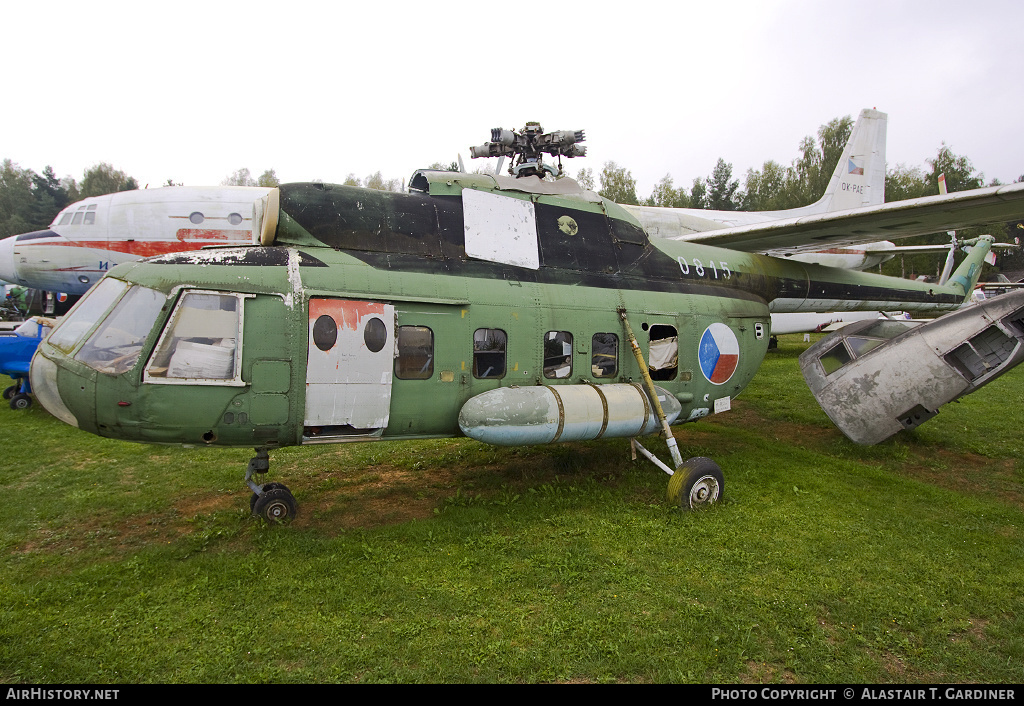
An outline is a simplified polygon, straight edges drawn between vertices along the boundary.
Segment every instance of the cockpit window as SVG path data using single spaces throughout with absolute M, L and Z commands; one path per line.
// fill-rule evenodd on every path
M 158 291 L 139 286 L 132 286 L 77 353 L 75 359 L 103 373 L 120 374 L 129 371 L 138 360 L 144 342 L 156 321 L 160 311 L 166 300 L 166 296 Z
M 820 356 L 820 362 L 826 374 L 829 375 L 835 372 L 853 359 L 841 340 L 838 344 Z
M 129 286 L 123 281 L 106 277 L 89 292 L 80 301 L 47 340 L 50 345 L 69 354 L 84 336 L 100 321 Z
M 915 328 L 921 322 L 905 320 L 885 320 L 879 319 L 864 327 L 852 323 L 849 328 L 854 328 L 856 332 L 842 337 L 837 344 L 819 356 L 819 361 L 826 375 L 831 375 L 852 361 L 883 345 L 888 341 Z
M 241 384 L 237 352 L 241 336 L 241 295 L 208 292 L 186 292 L 182 297 L 167 328 L 162 335 L 156 351 L 146 370 L 146 382 L 188 382 L 192 384 Z
M 855 357 L 859 357 L 873 349 L 884 344 L 884 340 L 855 336 L 851 336 L 846 339 Z
M 920 322 L 912 321 L 893 320 L 879 319 L 866 328 L 857 331 L 857 335 L 868 337 L 880 338 L 888 340 L 900 335 L 919 325 Z

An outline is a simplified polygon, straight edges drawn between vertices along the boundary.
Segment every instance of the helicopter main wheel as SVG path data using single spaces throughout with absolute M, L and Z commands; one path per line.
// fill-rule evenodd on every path
M 261 488 L 262 492 L 265 493 L 277 489 L 282 489 L 290 493 L 289 489 L 284 484 L 275 482 L 265 483 Z M 250 501 L 250 509 L 253 515 L 257 514 L 255 509 L 256 503 L 260 495 L 254 492 L 251 496 Z
M 724 489 L 724 478 L 720 467 L 708 457 L 695 457 L 688 460 L 681 465 L 670 478 L 667 491 L 668 501 L 685 509 L 698 509 L 715 504 L 722 496 Z
M 28 394 L 20 393 L 12 396 L 9 403 L 12 410 L 24 410 L 29 408 L 32 404 L 32 399 Z
M 258 495 L 253 508 L 254 513 L 262 517 L 267 521 L 281 523 L 288 522 L 294 519 L 297 513 L 297 504 L 291 493 L 285 488 L 275 488 Z
M 19 387 L 18 385 L 13 385 L 8 387 L 3 391 L 2 396 L 4 400 L 11 400 L 18 391 Z

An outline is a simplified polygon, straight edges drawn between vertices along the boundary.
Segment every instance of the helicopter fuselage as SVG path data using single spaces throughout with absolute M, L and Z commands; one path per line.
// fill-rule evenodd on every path
M 533 223 L 488 238 L 474 232 L 461 184 L 433 176 L 423 192 L 397 194 L 318 184 L 283 185 L 272 244 L 174 254 L 120 265 L 89 293 L 42 346 L 33 364 L 32 384 L 41 402 L 57 416 L 92 433 L 131 441 L 187 445 L 280 447 L 294 444 L 475 435 L 476 427 L 499 427 L 491 443 L 536 443 L 552 436 L 532 433 L 539 426 L 557 424 L 554 441 L 652 431 L 643 399 L 637 428 L 609 423 L 609 401 L 642 381 L 618 312 L 624 309 L 658 388 L 677 403 L 677 421 L 695 420 L 726 408 L 752 379 L 769 346 L 770 310 L 896 309 L 940 311 L 961 305 L 964 294 L 957 289 L 821 267 L 695 244 L 649 238 L 630 214 L 593 194 L 501 193 L 495 197 L 526 203 Z M 582 437 L 559 436 L 575 421 L 594 427 Z M 473 398 L 488 400 L 471 418 L 459 415 Z M 531 388 L 555 388 L 554 402 L 541 402 Z M 478 396 L 498 388 L 510 391 L 495 402 Z M 553 422 L 541 405 L 567 416 Z M 479 253 L 500 240 L 495 254 Z

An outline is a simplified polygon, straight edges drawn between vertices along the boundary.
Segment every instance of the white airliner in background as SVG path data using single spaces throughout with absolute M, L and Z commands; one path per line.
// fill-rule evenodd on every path
M 58 214 L 48 229 L 12 236 L 0 241 L 0 280 L 31 288 L 77 295 L 83 294 L 115 265 L 149 256 L 198 249 L 207 245 L 244 245 L 253 243 L 252 224 L 254 204 L 271 192 L 267 187 L 217 186 L 213 187 L 169 187 L 121 192 L 88 198 L 70 205 Z

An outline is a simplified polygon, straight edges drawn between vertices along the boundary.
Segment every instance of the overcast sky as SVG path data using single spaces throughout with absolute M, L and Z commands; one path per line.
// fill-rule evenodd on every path
M 943 141 L 990 179 L 1010 182 L 1024 174 L 1024 41 L 1024 4 L 1018 0 L 905 2 L 872 0 L 571 3 L 403 2 L 258 1 L 93 2 L 6 3 L 3 10 L 5 71 L 0 89 L 0 156 L 39 173 L 47 165 L 80 181 L 85 169 L 104 161 L 154 188 L 170 179 L 190 185 L 217 184 L 243 166 L 255 176 L 272 167 L 281 180 L 341 182 L 349 173 L 407 179 L 415 168 L 462 158 L 472 171 L 468 147 L 487 141 L 491 127 L 521 128 L 526 121 L 539 121 L 546 130 L 585 129 L 589 156 L 566 161 L 569 174 L 613 160 L 631 171 L 642 199 L 667 172 L 679 187 L 711 173 L 719 156 L 732 163 L 736 177 L 772 158 L 786 166 L 797 157 L 800 140 L 828 121 L 872 106 L 889 114 L 887 163 L 924 167 Z

